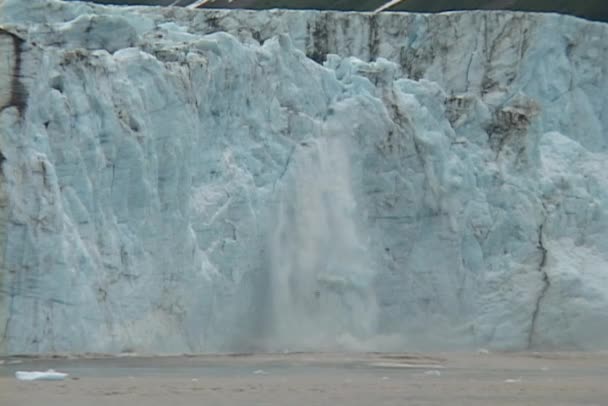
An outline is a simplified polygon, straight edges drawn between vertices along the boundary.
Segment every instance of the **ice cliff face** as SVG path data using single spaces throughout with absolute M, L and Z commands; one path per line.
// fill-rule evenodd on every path
M 0 353 L 32 352 L 135 351 L 176 352 L 317 349 L 542 348 L 599 348 L 608 340 L 608 60 L 608 26 L 561 16 L 496 12 L 429 15 L 265 11 L 261 12 L 106 7 L 55 1 L 2 0 L 0 8 Z

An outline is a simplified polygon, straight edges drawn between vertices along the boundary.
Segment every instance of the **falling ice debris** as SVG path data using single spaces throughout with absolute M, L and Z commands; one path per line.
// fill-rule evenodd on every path
M 69 374 L 58 372 L 52 369 L 50 369 L 44 372 L 38 371 L 18 371 L 14 374 L 18 380 L 25 381 L 33 381 L 42 380 L 57 381 L 64 380 Z

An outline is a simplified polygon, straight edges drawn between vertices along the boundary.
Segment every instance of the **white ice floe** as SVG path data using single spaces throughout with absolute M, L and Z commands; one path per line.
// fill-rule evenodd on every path
M 391 368 L 400 369 L 398 368 L 407 369 L 426 369 L 430 368 L 443 369 L 446 367 L 442 365 L 424 364 L 416 364 L 402 363 L 380 362 L 369 364 L 374 367 L 385 368 Z
M 39 380 L 56 381 L 64 380 L 68 375 L 67 373 L 58 372 L 52 369 L 43 372 L 41 371 L 18 371 L 14 374 L 18 380 L 25 381 L 35 381 Z

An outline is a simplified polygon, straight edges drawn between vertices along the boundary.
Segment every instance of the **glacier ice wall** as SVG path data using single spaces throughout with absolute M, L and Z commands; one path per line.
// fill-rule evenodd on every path
M 601 348 L 608 337 L 608 180 L 606 172 L 608 113 L 608 26 L 564 16 L 497 12 L 446 13 L 441 15 L 333 13 L 309 11 L 239 11 L 104 7 L 81 2 L 0 0 L 0 353 L 115 351 L 181 352 L 359 348 L 375 349 L 492 348 Z

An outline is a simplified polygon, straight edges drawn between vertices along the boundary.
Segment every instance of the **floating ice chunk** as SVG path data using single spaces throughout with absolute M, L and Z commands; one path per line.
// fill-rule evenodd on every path
M 425 372 L 424 371 L 424 375 L 431 376 L 441 376 L 441 372 L 438 370 L 429 370 Z
M 45 372 L 35 371 L 17 371 L 15 375 L 18 380 L 26 381 L 45 380 L 64 380 L 69 374 L 58 372 L 52 369 L 50 369 Z
M 442 365 L 428 364 L 415 364 L 403 363 L 381 362 L 369 364 L 374 367 L 385 368 L 393 368 L 416 369 L 421 369 L 432 368 L 441 369 L 446 368 Z
M 522 382 L 522 378 L 520 377 L 516 378 L 518 379 L 507 379 L 503 382 L 511 384 L 516 383 L 520 383 Z
M 258 375 L 268 375 L 268 372 L 267 372 L 263 370 L 260 369 L 255 371 L 254 370 L 253 374 Z

